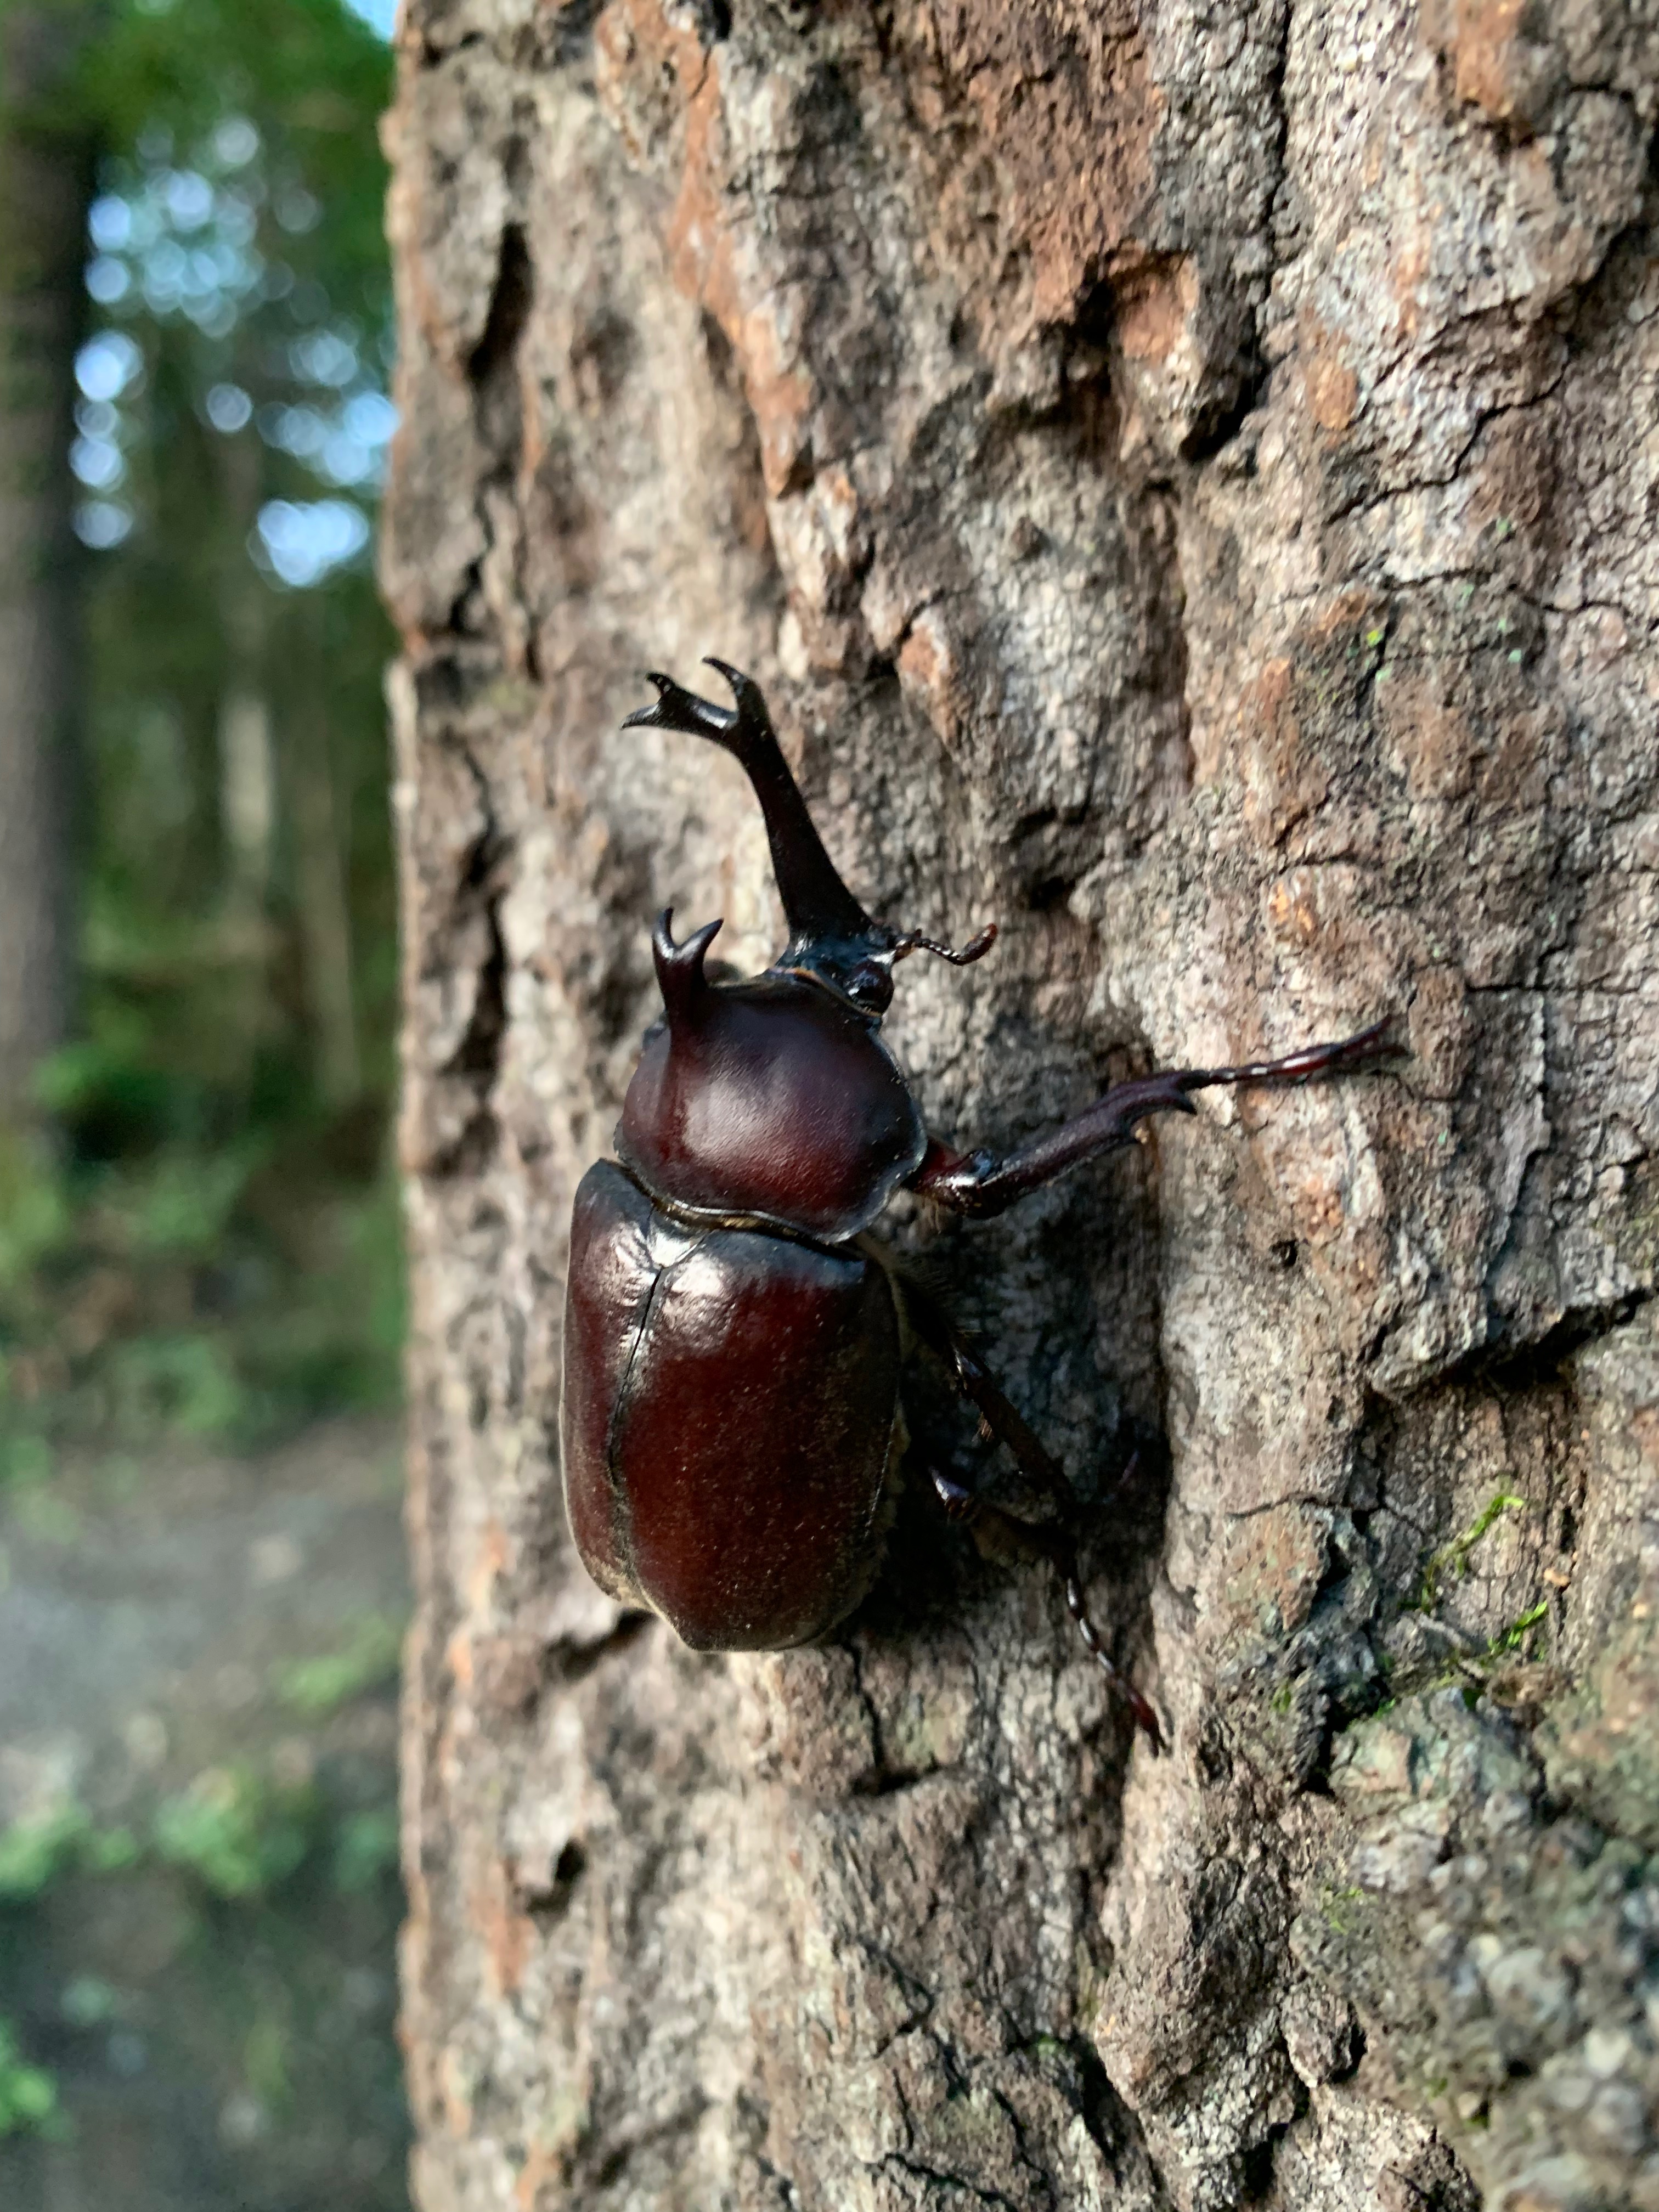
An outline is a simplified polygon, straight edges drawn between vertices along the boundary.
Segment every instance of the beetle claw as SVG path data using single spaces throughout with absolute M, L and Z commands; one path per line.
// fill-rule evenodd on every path
M 929 1469 L 937 1498 L 948 1517 L 955 1521 L 968 1522 L 975 1517 L 980 1502 L 974 1492 L 935 1467 Z
M 1157 1709 L 1133 1685 L 1122 1682 L 1121 1676 L 1119 1680 L 1138 1724 L 1148 1738 L 1154 1754 L 1160 1755 L 1170 1747 L 1162 1729 Z

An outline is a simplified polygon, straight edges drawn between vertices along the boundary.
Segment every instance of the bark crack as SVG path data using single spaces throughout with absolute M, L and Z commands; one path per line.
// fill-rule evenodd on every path
M 473 918 L 481 915 L 484 926 L 484 955 L 474 971 L 470 1012 L 460 1038 L 434 1075 L 461 1082 L 471 1093 L 472 1106 L 459 1132 L 425 1164 L 425 1173 L 437 1182 L 477 1174 L 494 1156 L 499 1131 L 493 1103 L 507 1017 L 506 1000 L 507 952 L 499 916 L 506 887 L 501 877 L 510 847 L 497 822 L 488 779 L 470 749 L 461 746 L 460 754 L 472 781 L 483 819 L 481 828 L 463 856 L 449 918 L 448 942 L 465 937 Z

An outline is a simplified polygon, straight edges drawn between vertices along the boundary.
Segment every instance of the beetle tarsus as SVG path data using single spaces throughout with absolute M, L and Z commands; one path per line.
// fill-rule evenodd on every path
M 1306 1081 L 1315 1076 L 1350 1071 L 1406 1054 L 1407 1048 L 1392 1035 L 1395 1017 L 1392 1012 L 1356 1035 L 1342 1040 L 1311 1045 L 1273 1060 L 1253 1062 L 1212 1070 L 1183 1072 L 1175 1078 L 1187 1091 L 1225 1084 L 1264 1083 L 1288 1085 Z
M 1166 1747 L 1157 1710 L 1108 1656 L 1090 1614 L 1075 1568 L 1065 1577 L 1065 1591 L 1067 1607 L 1085 1646 L 1105 1674 L 1112 1687 L 1128 1706 L 1136 1723 L 1149 1739 L 1153 1753 L 1162 1753 Z

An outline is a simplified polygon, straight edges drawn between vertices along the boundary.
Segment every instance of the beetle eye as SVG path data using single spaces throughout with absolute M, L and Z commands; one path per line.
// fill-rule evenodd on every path
M 848 995 L 860 1008 L 879 1013 L 884 1012 L 891 1003 L 893 988 L 891 976 L 883 966 L 872 961 L 863 961 L 856 966 L 847 979 L 846 988 Z

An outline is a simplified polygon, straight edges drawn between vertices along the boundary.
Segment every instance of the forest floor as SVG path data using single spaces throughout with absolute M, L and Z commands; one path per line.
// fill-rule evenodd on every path
M 393 1422 L 343 1419 L 246 1459 L 188 1447 L 87 1457 L 0 1498 L 0 2202 L 61 2212 L 307 2212 L 313 2205 L 401 2212 L 406 2129 L 392 2030 L 396 1923 L 396 1669 L 409 1593 L 400 1520 L 400 1443 Z

